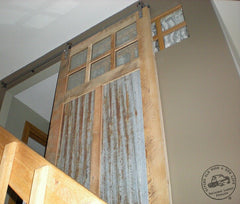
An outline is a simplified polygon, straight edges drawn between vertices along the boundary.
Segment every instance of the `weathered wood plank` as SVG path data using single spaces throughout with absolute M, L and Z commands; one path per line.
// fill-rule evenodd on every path
M 160 51 L 161 49 L 162 51 L 165 47 L 164 41 L 163 36 L 164 38 L 162 31 L 162 27 L 160 21 L 160 19 L 154 23 L 156 23 L 157 34 Z
M 144 129 L 146 148 L 147 162 L 149 201 L 150 203 L 159 204 L 157 203 L 165 204 L 169 204 L 169 190 L 166 163 L 165 141 L 163 137 L 161 115 L 161 108 L 160 95 L 157 76 L 156 68 L 156 64 L 153 51 L 152 43 L 151 26 L 151 22 L 148 8 L 146 6 L 143 10 L 143 17 L 138 20 L 137 24 L 139 36 L 139 56 L 141 59 L 141 79 L 142 95 L 143 107 Z
M 100 160 L 101 154 L 100 154 L 102 147 L 102 100 L 102 86 L 99 86 L 95 91 L 95 96 L 94 113 L 93 132 L 92 151 L 91 156 L 92 154 L 91 163 L 91 175 L 90 188 L 91 192 L 92 192 L 99 196 L 100 194 Z
M 69 59 L 69 53 L 65 58 L 65 54 L 63 54 L 58 79 L 55 96 L 52 115 L 50 128 L 47 147 L 45 156 L 47 160 L 56 165 L 60 138 L 63 110 L 63 104 L 62 104 L 67 86 L 67 78 Z
M 114 32 L 111 36 L 111 50 L 112 48 L 111 53 L 111 70 L 115 68 L 116 67 L 115 63 L 116 65 L 115 60 L 115 39 L 116 41 L 115 37 L 115 33 Z

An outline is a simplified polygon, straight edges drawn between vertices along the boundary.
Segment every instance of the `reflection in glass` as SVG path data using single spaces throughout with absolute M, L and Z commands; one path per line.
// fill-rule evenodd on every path
M 186 27 L 182 27 L 182 28 L 175 31 L 165 36 L 164 35 L 164 40 L 165 48 L 167 48 L 183 40 L 184 39 L 188 38 L 188 36 L 187 27 L 185 26 Z
M 101 75 L 102 75 L 110 70 L 111 63 L 110 56 L 108 56 L 92 64 L 91 68 L 90 79 L 93 79 Z
M 157 35 L 156 23 L 154 21 L 151 25 L 152 34 L 152 38 L 153 37 Z
M 120 30 L 116 33 L 116 45 L 117 47 L 127 42 L 129 42 L 135 39 L 137 35 L 136 24 L 135 22 L 134 24 L 132 24 Z
M 72 56 L 71 59 L 70 70 L 71 70 L 82 65 L 86 63 L 87 57 L 87 49 L 84 50 Z
M 103 54 L 111 49 L 111 36 L 108 37 L 94 44 L 92 50 L 92 59 L 93 59 Z
M 120 50 L 116 53 L 116 62 L 117 66 L 119 66 L 127 63 L 138 57 L 138 46 L 137 42 L 134 43 Z
M 81 69 L 82 70 L 76 72 L 69 76 L 68 81 L 68 85 L 67 90 L 70 90 L 79 85 L 83 84 L 85 81 L 85 76 L 86 68 L 85 68 Z
M 183 22 L 184 22 L 184 18 L 182 9 L 180 9 L 176 11 L 162 18 L 161 17 L 160 23 L 161 21 L 162 31 L 165 31 Z

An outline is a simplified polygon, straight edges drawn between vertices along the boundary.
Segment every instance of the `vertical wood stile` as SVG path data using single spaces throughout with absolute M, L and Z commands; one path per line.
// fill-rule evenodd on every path
M 13 143 L 8 144 L 5 146 L 1 162 L 0 169 L 0 203 L 4 203 L 7 191 L 10 178 L 12 170 L 13 163 L 15 155 L 17 144 L 16 142 L 11 142 Z
M 165 47 L 164 41 L 163 37 L 164 37 L 162 33 L 162 27 L 160 21 L 160 20 L 159 18 L 156 22 L 156 26 L 158 39 L 159 46 L 160 50 L 163 50 Z
M 56 165 L 58 152 L 59 148 L 59 144 L 61 132 L 63 113 L 64 103 L 63 105 L 67 84 L 67 78 L 69 59 L 69 51 L 68 54 L 65 58 L 65 53 L 63 53 L 61 61 L 61 64 L 58 78 L 54 102 L 52 115 L 50 128 L 48 141 L 46 153 L 46 159 L 55 165 Z
M 44 204 L 45 198 L 46 186 L 47 188 L 48 174 L 49 166 L 44 166 L 35 170 L 33 180 L 30 197 L 29 204 Z
M 29 121 L 25 121 L 25 124 L 22 136 L 22 140 L 26 145 L 28 142 L 28 138 L 30 127 L 28 124 L 27 126 L 28 122 Z
M 143 17 L 137 20 L 137 25 L 139 37 L 139 55 L 141 62 L 141 81 L 142 93 L 143 107 L 144 129 L 147 160 L 148 187 L 149 201 L 150 203 L 163 204 L 169 204 L 169 191 L 167 174 L 166 167 L 165 146 L 162 131 L 160 94 L 159 92 L 157 75 L 156 64 L 155 60 L 152 46 L 151 23 L 149 11 L 146 6 L 143 10 Z
M 90 80 L 91 70 L 91 65 L 90 61 L 91 63 L 92 49 L 92 45 L 91 43 L 88 47 L 87 57 L 86 64 L 86 71 L 85 82 L 88 82 Z
M 102 85 L 95 90 L 95 96 L 94 113 L 93 132 L 92 150 L 91 169 L 91 175 L 90 188 L 91 192 L 92 192 L 99 196 L 100 192 L 100 163 L 101 153 L 102 145 L 101 147 L 102 141 L 102 92 L 103 90 Z
M 115 51 L 115 40 L 116 42 L 115 38 L 115 34 L 114 32 L 111 36 L 111 50 L 112 48 L 111 55 L 111 70 L 115 68 L 116 64 L 115 66 L 116 63 L 115 54 L 116 56 Z

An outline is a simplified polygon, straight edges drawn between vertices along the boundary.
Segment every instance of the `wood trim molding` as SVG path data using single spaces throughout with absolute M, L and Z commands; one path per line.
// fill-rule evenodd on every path
M 165 48 L 164 40 L 164 36 L 165 36 L 177 30 L 186 26 L 187 25 L 185 21 L 181 22 L 183 23 L 178 24 L 171 28 L 165 31 L 162 31 L 162 27 L 160 22 L 161 18 L 162 18 L 180 9 L 182 9 L 182 5 L 177 5 L 177 6 L 159 15 L 152 19 L 151 18 L 151 23 L 155 23 L 156 27 L 157 33 L 156 35 L 152 37 L 154 41 L 158 40 L 160 50 L 166 49 Z
M 67 78 L 69 59 L 69 53 L 65 58 L 65 55 L 63 54 L 58 78 L 56 91 L 55 96 L 55 100 L 54 102 L 52 115 L 50 128 L 48 142 L 45 156 L 48 161 L 55 165 L 56 165 L 60 139 L 61 127 L 62 122 L 63 118 L 63 110 L 64 104 L 61 102 L 64 100 L 66 88 L 67 86 L 67 82 L 68 76 Z
M 25 124 L 22 136 L 22 141 L 26 144 L 28 143 L 28 139 L 31 138 L 33 139 L 42 145 L 46 147 L 47 143 L 47 136 L 48 138 L 47 134 L 42 131 L 30 123 L 31 122 L 25 121 Z

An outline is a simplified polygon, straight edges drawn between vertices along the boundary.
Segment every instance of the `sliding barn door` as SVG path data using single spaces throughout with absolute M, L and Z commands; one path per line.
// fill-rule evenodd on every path
M 148 8 L 143 8 L 142 17 L 136 13 L 100 32 L 72 48 L 67 56 L 63 55 L 56 93 L 46 155 L 46 158 L 91 191 L 107 202 L 112 204 L 125 203 L 169 203 L 168 183 L 166 171 L 166 163 L 160 116 L 161 115 L 158 86 L 154 55 L 152 49 L 151 24 Z

